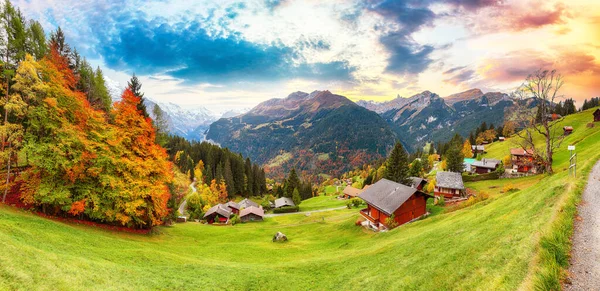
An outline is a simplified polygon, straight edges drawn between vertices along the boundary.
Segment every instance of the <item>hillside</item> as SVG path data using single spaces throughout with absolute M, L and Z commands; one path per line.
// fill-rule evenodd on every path
M 575 131 L 556 154 L 556 175 L 537 177 L 532 185 L 531 178 L 513 180 L 516 185 L 531 185 L 516 192 L 500 194 L 484 202 L 453 212 L 441 214 L 379 234 L 366 231 L 353 224 L 359 216 L 356 209 L 269 218 L 266 222 L 225 227 L 218 227 L 190 223 L 158 228 L 156 234 L 147 236 L 117 233 L 43 219 L 30 213 L 0 205 L 0 245 L 4 251 L 0 257 L 0 289 L 11 289 L 26 286 L 33 289 L 49 286 L 59 289 L 70 289 L 75 286 L 97 289 L 181 289 L 194 288 L 271 289 L 315 290 L 336 289 L 356 290 L 365 289 L 458 290 L 473 289 L 478 290 L 555 289 L 560 267 L 566 265 L 567 242 L 572 226 L 574 205 L 591 167 L 600 157 L 597 147 L 600 142 L 600 126 L 586 128 L 590 111 L 566 117 L 561 123 L 574 125 Z M 566 170 L 567 144 L 575 144 L 578 149 L 580 174 L 577 179 L 568 178 Z M 489 156 L 500 157 L 511 147 L 508 142 L 491 144 Z M 271 236 L 278 231 L 283 231 L 290 239 L 286 244 L 272 243 Z M 507 180 L 485 181 L 487 187 L 494 191 Z
M 483 93 L 480 89 L 472 89 L 467 91 L 459 93 L 442 98 L 438 95 L 429 91 L 425 91 L 408 98 L 399 97 L 390 101 L 380 103 L 360 101 L 357 104 L 376 112 L 382 116 L 406 145 L 410 145 L 407 149 L 412 150 L 420 148 L 427 142 L 447 141 L 456 133 L 466 137 L 484 121 L 489 125 L 493 124 L 499 126 L 504 123 L 505 114 L 508 108 L 513 105 L 508 95 L 496 92 Z
M 345 97 L 333 94 L 328 91 L 316 91 L 310 94 L 302 92 L 296 92 L 283 99 L 271 99 L 260 104 L 245 114 L 230 118 L 223 118 L 211 124 L 207 138 L 251 158 L 256 162 L 264 164 L 272 176 L 282 174 L 292 167 L 313 172 L 336 174 L 360 165 L 367 161 L 385 156 L 396 139 L 395 135 L 383 119 L 373 112 L 358 106 Z

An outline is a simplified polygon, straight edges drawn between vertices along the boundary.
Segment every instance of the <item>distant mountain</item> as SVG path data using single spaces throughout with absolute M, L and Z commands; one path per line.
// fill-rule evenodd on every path
M 395 142 L 396 136 L 387 123 L 376 113 L 361 107 L 343 96 L 333 94 L 328 91 L 315 91 L 311 93 L 295 92 L 285 98 L 271 99 L 258 105 L 248 112 L 239 116 L 228 118 L 222 118 L 212 124 L 207 134 L 207 138 L 253 159 L 257 162 L 265 165 L 266 170 L 272 175 L 281 175 L 293 167 L 313 173 L 323 173 L 337 175 L 371 160 L 384 157 Z
M 489 125 L 493 124 L 497 126 L 504 124 L 505 110 L 514 104 L 507 94 L 493 92 L 484 94 L 480 89 L 472 89 L 467 91 L 455 94 L 442 98 L 438 95 L 429 91 L 425 91 L 408 98 L 399 97 L 388 102 L 357 102 L 362 106 L 378 112 L 388 123 L 402 141 L 408 146 L 409 150 L 415 150 L 421 147 L 427 142 L 447 141 L 456 133 L 460 134 L 465 137 L 484 121 Z
M 205 136 L 210 124 L 218 119 L 216 115 L 204 107 L 200 106 L 194 106 L 186 105 L 185 108 L 173 103 L 158 103 L 158 105 L 166 114 L 169 126 L 170 133 L 183 137 L 189 140 L 200 141 L 205 140 Z M 145 102 L 148 112 L 153 119 L 155 118 L 153 110 L 157 103 L 145 97 Z

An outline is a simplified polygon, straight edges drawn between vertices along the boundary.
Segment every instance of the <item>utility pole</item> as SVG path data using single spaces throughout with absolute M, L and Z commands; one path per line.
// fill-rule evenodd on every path
M 570 153 L 569 158 L 570 156 L 569 163 L 570 161 L 569 172 L 570 176 L 572 173 L 573 177 L 576 177 L 576 172 L 577 154 L 573 151 L 575 151 L 575 146 L 569 144 L 568 149 Z

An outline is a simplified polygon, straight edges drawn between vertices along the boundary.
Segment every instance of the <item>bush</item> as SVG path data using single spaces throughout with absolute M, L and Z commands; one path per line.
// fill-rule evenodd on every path
M 385 224 L 389 227 L 387 228 L 394 228 L 398 226 L 398 224 L 395 220 L 395 214 L 393 214 L 385 220 Z
M 504 185 L 503 190 L 504 193 L 514 192 L 519 190 L 519 189 L 515 187 L 512 183 L 507 183 L 509 184 Z
M 466 182 L 473 182 L 487 180 L 492 180 L 499 179 L 500 175 L 497 170 L 493 172 L 484 174 L 473 175 L 463 174 L 463 181 Z
M 441 206 L 445 206 L 445 199 L 443 195 L 440 195 L 438 199 L 437 198 L 437 203 L 435 203 L 436 205 Z
M 261 206 L 262 206 L 264 211 L 269 211 L 271 209 L 270 202 L 267 200 L 261 202 Z
M 236 224 L 241 223 L 241 221 L 240 217 L 236 214 L 234 214 L 230 219 L 230 221 L 231 225 L 235 225 Z
M 286 206 L 279 208 L 275 208 L 273 211 L 273 213 L 286 213 L 297 212 L 299 211 L 299 207 L 297 206 Z
M 352 201 L 347 201 L 346 204 L 347 208 L 350 209 L 354 206 L 353 205 Z

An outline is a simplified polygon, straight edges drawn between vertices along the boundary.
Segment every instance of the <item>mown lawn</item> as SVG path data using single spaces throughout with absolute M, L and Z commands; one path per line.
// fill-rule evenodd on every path
M 346 205 L 347 200 L 337 199 L 337 196 L 315 196 L 317 197 L 310 198 L 301 202 L 299 206 L 301 211 L 309 211 L 323 209 L 340 207 Z
M 550 176 L 539 176 L 539 181 L 516 192 L 502 194 L 467 208 L 448 213 L 442 213 L 398 228 L 390 232 L 377 234 L 353 225 L 359 216 L 356 208 L 304 215 L 294 215 L 269 218 L 265 222 L 222 227 L 188 223 L 159 228 L 155 235 L 132 235 L 61 223 L 41 218 L 29 213 L 0 205 L 0 289 L 61 289 L 130 290 L 151 289 L 324 290 L 500 290 L 531 289 L 542 286 L 547 270 L 544 250 L 556 241 L 548 238 L 554 232 L 556 219 L 561 217 L 562 210 L 572 204 L 591 167 L 600 157 L 600 127 L 584 132 L 579 115 L 566 118 L 576 129 L 569 142 L 577 143 L 581 171 L 578 179 L 569 178 L 564 170 L 565 158 L 564 150 L 556 155 L 557 174 Z M 283 231 L 291 239 L 286 243 L 271 243 L 272 234 Z

